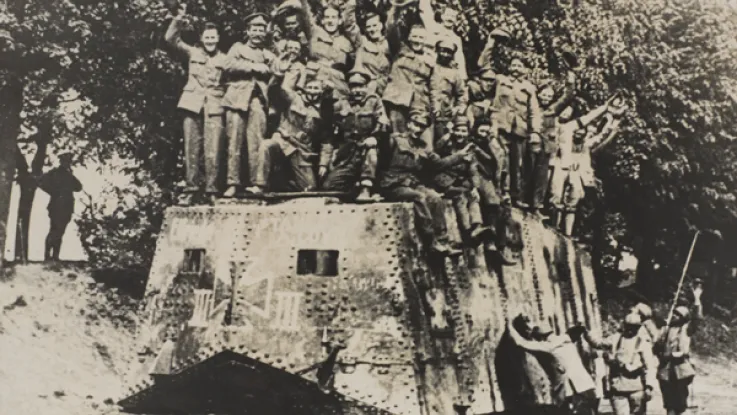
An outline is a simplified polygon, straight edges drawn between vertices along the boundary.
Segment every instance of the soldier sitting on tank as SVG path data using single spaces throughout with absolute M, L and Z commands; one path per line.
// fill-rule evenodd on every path
M 377 145 L 381 135 L 387 133 L 389 121 L 380 97 L 374 94 L 368 93 L 368 86 L 372 79 L 372 75 L 360 70 L 353 70 L 348 74 L 349 94 L 348 98 L 340 99 L 335 105 L 334 112 L 337 130 L 334 142 L 327 144 L 320 158 L 319 177 L 325 179 L 322 187 L 327 190 L 347 192 L 358 190 L 357 202 L 364 202 L 373 200 L 371 193 L 375 181 L 378 158 Z M 331 164 L 333 149 L 337 150 Z
M 501 263 L 505 265 L 512 265 L 517 263 L 508 257 L 505 252 L 507 245 L 507 232 L 511 213 L 510 206 L 508 177 L 507 150 L 499 135 L 497 125 L 492 122 L 488 115 L 477 115 L 471 137 L 472 141 L 476 147 L 475 154 L 477 162 L 474 174 L 476 188 L 480 197 L 480 203 L 485 221 L 494 232 L 493 238 L 486 245 L 486 250 L 490 252 L 496 252 Z
M 489 239 L 492 233 L 490 228 L 483 226 L 478 190 L 474 184 L 474 172 L 477 168 L 475 156 L 471 153 L 471 157 L 464 157 L 462 162 L 447 168 L 435 176 L 433 182 L 434 188 L 447 197 L 451 198 L 460 227 L 461 232 L 467 242 L 475 246 L 484 240 Z M 463 150 L 469 143 L 469 121 L 465 116 L 456 116 L 453 121 L 452 130 L 439 139 L 436 145 L 436 153 L 442 157 L 447 157 Z
M 445 203 L 437 192 L 424 185 L 423 178 L 458 164 L 471 157 L 474 147 L 470 144 L 461 150 L 445 158 L 427 149 L 427 145 L 422 138 L 422 134 L 429 126 L 428 113 L 419 111 L 410 113 L 407 133 L 393 133 L 389 139 L 387 159 L 387 165 L 380 180 L 381 193 L 388 201 L 399 202 L 414 202 L 415 218 L 419 235 L 431 252 L 444 255 L 456 255 L 462 253 L 448 246 L 447 228 L 445 218 Z
M 253 186 L 246 189 L 249 194 L 261 194 L 265 191 L 300 192 L 316 190 L 315 166 L 318 155 L 314 149 L 324 144 L 315 142 L 326 128 L 322 121 L 320 109 L 324 88 L 321 81 L 313 79 L 308 80 L 301 91 L 295 90 L 284 81 L 284 62 L 280 61 L 276 66 L 277 71 L 275 75 L 277 82 L 281 82 L 281 100 L 286 107 L 281 115 L 279 127 L 269 140 L 265 140 L 260 147 L 256 174 Z M 280 174 L 276 175 L 277 168 Z

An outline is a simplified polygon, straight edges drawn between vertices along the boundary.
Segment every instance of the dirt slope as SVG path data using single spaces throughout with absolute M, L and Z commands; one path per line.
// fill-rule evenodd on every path
M 53 269 L 40 265 L 27 265 L 8 270 L 0 278 L 0 386 L 0 414 L 79 415 L 109 413 L 113 408 L 108 404 L 123 393 L 123 376 L 135 355 L 133 349 L 134 303 L 98 286 L 84 271 L 73 269 Z

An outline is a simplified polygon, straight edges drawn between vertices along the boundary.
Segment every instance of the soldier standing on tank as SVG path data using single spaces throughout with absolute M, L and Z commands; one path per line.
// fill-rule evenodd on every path
M 477 161 L 475 174 L 476 178 L 476 186 L 480 197 L 482 212 L 485 222 L 490 225 L 495 234 L 491 241 L 486 243 L 486 251 L 496 252 L 502 264 L 511 266 L 517 262 L 508 257 L 505 252 L 507 244 L 507 232 L 511 214 L 509 206 L 508 185 L 508 159 L 507 150 L 499 135 L 497 126 L 493 124 L 489 114 L 476 115 L 472 138 L 472 142 L 476 145 L 475 156 Z
M 437 57 L 437 65 L 434 69 L 430 83 L 430 87 L 436 140 L 448 133 L 448 125 L 456 114 L 465 114 L 468 103 L 468 94 L 465 83 L 466 75 L 462 73 L 453 60 L 457 50 L 456 45 L 447 40 L 439 40 L 435 46 Z
M 443 255 L 456 255 L 462 252 L 453 249 L 447 244 L 448 238 L 445 217 L 445 203 L 439 194 L 425 185 L 423 179 L 430 174 L 438 172 L 468 160 L 472 155 L 474 146 L 470 145 L 448 157 L 443 158 L 428 149 L 421 135 L 429 126 L 428 113 L 414 112 L 409 118 L 408 133 L 395 133 L 390 136 L 389 151 L 387 155 L 387 166 L 380 181 L 381 192 L 386 200 L 394 202 L 413 202 L 418 233 L 431 252 Z
M 72 172 L 71 165 L 72 154 L 65 152 L 59 155 L 60 165 L 44 174 L 39 181 L 39 187 L 50 196 L 48 207 L 50 226 L 45 243 L 45 261 L 51 260 L 58 261 L 62 240 L 67 226 L 73 216 L 75 202 L 74 193 L 82 190 L 82 185 Z
M 373 79 L 369 87 L 369 92 L 374 93 L 380 97 L 383 95 L 391 68 L 391 58 L 389 50 L 389 44 L 385 34 L 385 25 L 382 15 L 376 10 L 364 10 L 362 22 L 357 21 L 356 10 L 356 4 L 355 0 L 349 0 L 344 4 L 343 11 L 344 27 L 347 35 L 356 48 L 354 69 L 364 71 L 371 75 Z
M 302 91 L 297 91 L 284 82 L 283 66 L 281 60 L 275 67 L 275 82 L 281 82 L 281 101 L 287 106 L 281 115 L 279 127 L 270 140 L 265 140 L 261 145 L 253 183 L 255 185 L 246 189 L 249 194 L 260 194 L 267 191 L 302 192 L 315 190 L 317 186 L 315 167 L 318 154 L 313 151 L 323 143 L 316 142 L 325 130 L 320 110 L 324 89 L 321 81 L 314 79 L 308 79 Z M 277 169 L 282 173 L 278 177 L 274 174 Z
M 229 77 L 228 87 L 222 103 L 226 110 L 226 127 L 228 139 L 228 187 L 223 197 L 235 197 L 243 187 L 242 174 L 247 173 L 246 184 L 251 183 L 256 175 L 259 149 L 266 133 L 267 121 L 267 86 L 272 74 L 272 65 L 276 58 L 272 52 L 265 48 L 267 16 L 261 13 L 255 13 L 245 18 L 247 43 L 236 42 L 231 48 L 226 58 L 225 72 Z M 244 145 L 246 149 L 247 168 L 245 172 L 241 171 Z
M 211 197 L 216 196 L 220 190 L 217 182 L 222 165 L 223 110 L 222 101 L 225 91 L 222 77 L 225 55 L 217 49 L 219 38 L 218 28 L 212 23 L 205 24 L 200 37 L 200 45 L 194 46 L 185 43 L 181 38 L 181 32 L 185 23 L 186 5 L 181 5 L 178 15 L 173 19 L 164 38 L 174 49 L 187 57 L 189 62 L 189 76 L 177 107 L 183 111 L 183 123 L 185 154 L 186 182 L 184 193 L 179 200 L 180 205 L 190 205 L 194 196 L 202 192 Z M 201 167 L 204 163 L 204 181 Z
M 484 226 L 480 205 L 480 197 L 476 186 L 475 173 L 477 161 L 474 154 L 467 160 L 445 169 L 434 177 L 434 187 L 441 193 L 451 198 L 462 233 L 465 238 L 471 245 L 475 246 L 491 236 L 491 229 Z M 452 129 L 449 133 L 439 139 L 436 146 L 436 153 L 442 157 L 447 157 L 463 150 L 469 143 L 469 121 L 465 116 L 459 115 L 453 120 Z
M 373 200 L 371 193 L 375 183 L 378 158 L 377 148 L 378 142 L 389 129 L 389 121 L 382 102 L 377 95 L 369 93 L 369 84 L 372 79 L 371 74 L 356 69 L 348 74 L 349 96 L 336 102 L 334 113 L 337 124 L 337 133 L 334 142 L 327 145 L 320 158 L 319 167 L 319 178 L 325 177 L 323 189 L 347 192 L 358 189 L 357 202 L 364 202 Z M 332 150 L 336 151 L 335 156 L 331 163 Z
M 430 83 L 435 63 L 425 54 L 426 30 L 420 26 L 413 26 L 410 30 L 408 39 L 393 62 L 388 84 L 382 97 L 386 104 L 393 131 L 399 133 L 404 133 L 408 131 L 408 120 L 411 112 L 431 113 L 430 90 Z M 422 138 L 428 150 L 432 152 L 434 133 L 432 128 L 423 129 Z

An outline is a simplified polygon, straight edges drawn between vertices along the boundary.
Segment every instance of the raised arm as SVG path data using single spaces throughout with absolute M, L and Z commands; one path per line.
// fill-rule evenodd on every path
M 563 92 L 560 97 L 551 104 L 548 112 L 552 113 L 553 115 L 557 116 L 567 107 L 574 96 L 576 84 L 576 75 L 572 70 L 567 73 L 565 85 L 563 89 Z
M 555 343 L 549 342 L 532 341 L 526 339 L 520 335 L 513 325 L 511 320 L 507 323 L 507 328 L 514 343 L 526 350 L 536 352 L 545 352 L 549 353 L 557 346 Z
M 357 20 L 357 5 L 356 0 L 348 0 L 342 4 L 341 9 L 343 28 L 345 35 L 356 49 L 360 46 L 361 40 L 361 32 Z
M 185 24 L 184 18 L 186 14 L 186 6 L 182 6 L 178 14 L 172 20 L 165 34 L 165 41 L 173 48 L 183 54 L 190 56 L 194 48 L 194 47 L 188 44 L 181 39 L 181 34 L 183 27 Z
M 693 316 L 691 320 L 688 324 L 688 335 L 691 336 L 695 334 L 699 329 L 703 321 L 704 314 L 703 313 L 703 306 L 701 301 L 701 297 L 703 290 L 699 284 L 692 290 L 694 298 L 694 303 L 691 310 L 692 316 Z
M 609 115 L 608 114 L 608 119 L 601 133 L 598 134 L 591 138 L 590 145 L 591 151 L 592 153 L 596 152 L 608 144 L 617 135 L 621 119 L 616 119 Z

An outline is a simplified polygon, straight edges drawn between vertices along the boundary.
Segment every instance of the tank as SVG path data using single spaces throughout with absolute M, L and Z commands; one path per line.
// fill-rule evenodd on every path
M 513 210 L 508 240 L 516 266 L 500 266 L 482 247 L 465 249 L 462 256 L 443 258 L 425 253 L 415 232 L 411 203 L 331 204 L 328 198 L 305 198 L 278 202 L 217 204 L 213 206 L 168 208 L 159 238 L 141 311 L 143 320 L 138 336 L 139 364 L 129 374 L 136 384 L 119 402 L 124 412 L 146 414 L 365 414 L 444 415 L 501 413 L 510 406 L 509 391 L 517 387 L 505 377 L 503 346 L 506 321 L 522 312 L 534 322 L 547 321 L 559 334 L 578 322 L 600 336 L 601 320 L 589 255 L 567 238 L 520 211 Z M 446 210 L 451 239 L 461 240 L 452 208 Z

